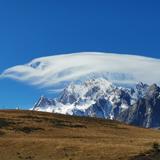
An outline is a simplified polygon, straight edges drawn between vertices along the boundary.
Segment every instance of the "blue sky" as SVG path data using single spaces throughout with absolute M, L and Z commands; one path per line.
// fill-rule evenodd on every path
M 160 58 L 160 9 L 160 2 L 157 0 L 120 0 L 72 0 L 4 0 L 0 0 L 0 72 L 9 67 L 19 64 L 23 64 L 37 57 L 46 56 L 63 53 L 68 53 L 84 51 L 94 51 L 135 54 L 158 58 Z M 0 86 L 1 90 L 0 95 L 0 108 L 13 108 L 17 106 L 29 107 L 33 105 L 33 104 L 41 94 L 47 94 L 45 90 L 41 89 L 8 79 L 0 80 Z M 48 95 L 51 97 L 55 95 Z

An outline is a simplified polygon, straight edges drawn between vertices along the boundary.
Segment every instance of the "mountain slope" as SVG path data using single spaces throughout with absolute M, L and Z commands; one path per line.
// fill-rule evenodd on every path
M 137 96 L 141 96 L 143 94 L 140 87 L 139 88 L 139 93 L 127 88 L 117 87 L 113 84 L 103 78 L 96 78 L 98 79 L 93 79 L 85 81 L 84 83 L 78 84 L 74 84 L 72 83 L 64 89 L 60 95 L 57 99 L 52 99 L 50 100 L 44 97 L 43 98 L 41 97 L 39 101 L 35 105 L 32 110 L 43 111 L 48 111 L 58 113 L 66 114 L 83 116 L 87 116 L 103 118 L 108 118 L 112 119 L 115 115 L 128 108 L 131 104 L 131 103 L 135 103 Z
M 139 128 L 123 124 L 119 122 L 112 120 L 104 120 L 95 118 L 71 116 L 64 115 L 51 113 L 42 112 L 26 111 L 4 111 L 0 110 L 0 142 L 1 140 L 0 149 L 0 159 L 7 160 L 63 160 L 61 159 L 67 160 L 71 159 L 78 160 L 89 160 L 93 159 L 100 160 L 107 160 L 105 159 L 114 160 L 129 160 L 132 156 L 133 158 L 137 155 L 148 152 L 152 148 L 152 144 L 155 142 L 160 143 L 160 135 L 158 130 L 155 130 Z
M 156 84 L 152 84 L 147 90 L 146 94 L 142 98 L 138 99 L 137 103 L 134 104 L 133 107 L 131 107 L 122 113 L 118 115 L 117 120 L 119 120 L 125 122 L 129 124 L 132 124 L 149 128 L 152 127 L 157 128 L 155 127 L 160 127 L 160 90 L 160 86 L 159 88 Z
M 91 79 L 84 82 L 85 83 L 77 84 L 72 83 L 65 88 L 57 99 L 48 99 L 42 96 L 39 101 L 35 105 L 32 110 L 40 111 L 44 111 L 58 113 L 74 115 L 83 116 L 95 117 L 107 119 L 116 119 L 126 123 L 144 127 L 148 128 L 152 127 L 154 128 L 160 127 L 160 120 L 159 116 L 160 112 L 160 88 L 155 84 L 151 85 L 143 84 L 142 82 L 137 84 L 134 88 L 130 88 L 122 87 L 117 86 L 103 78 L 98 78 L 94 79 Z

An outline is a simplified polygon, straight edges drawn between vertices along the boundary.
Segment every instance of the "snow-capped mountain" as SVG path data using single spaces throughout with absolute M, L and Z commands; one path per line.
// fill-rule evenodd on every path
M 131 124 L 148 128 L 159 128 L 160 126 L 160 87 L 155 84 L 149 86 L 145 92 L 144 96 L 139 98 L 135 104 L 127 109 L 116 117 L 117 120 L 130 124 Z
M 34 105 L 37 107 L 34 107 L 34 110 L 39 110 L 48 112 L 52 112 L 53 110 L 53 106 L 57 105 L 56 104 L 55 100 L 53 100 L 55 99 L 51 100 L 43 96 L 41 96 L 37 103 Z
M 142 83 L 137 84 L 133 90 L 133 88 L 129 88 L 119 87 L 115 85 L 107 80 L 103 78 L 96 78 L 98 79 L 93 79 L 85 81 L 84 83 L 76 84 L 72 83 L 65 88 L 57 99 L 48 99 L 44 97 L 41 97 L 38 102 L 37 102 L 33 108 L 33 110 L 42 111 L 52 112 L 66 114 L 83 116 L 87 116 L 113 119 L 119 115 L 122 112 L 126 110 L 136 103 L 139 98 L 144 96 L 145 93 L 148 87 L 148 86 Z
M 149 114 L 155 112 L 159 113 L 159 91 L 155 90 L 148 91 L 154 82 L 155 83 L 160 86 L 160 59 L 151 58 L 147 57 L 132 55 L 94 52 L 83 52 L 81 53 L 76 53 L 50 56 L 33 59 L 29 63 L 12 67 L 5 70 L 0 74 L 0 78 L 9 78 L 25 82 L 29 84 L 38 86 L 49 91 L 58 92 L 63 89 L 59 97 L 52 99 L 42 96 L 33 108 L 34 110 L 60 113 L 65 114 L 106 118 L 115 119 L 129 123 L 138 124 L 147 127 L 156 126 L 160 124 L 160 122 L 151 121 L 153 116 L 158 114 Z M 145 108 L 142 113 L 140 106 L 146 107 Z M 158 92 L 158 96 L 152 97 L 156 93 Z M 138 123 L 140 118 L 142 123 Z M 144 82 L 138 84 L 136 82 Z M 146 115 L 149 115 L 149 119 Z

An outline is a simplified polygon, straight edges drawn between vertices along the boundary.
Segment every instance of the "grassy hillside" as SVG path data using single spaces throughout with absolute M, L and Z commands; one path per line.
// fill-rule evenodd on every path
M 139 128 L 122 124 L 118 122 L 109 120 L 104 120 L 92 118 L 74 117 L 48 113 L 28 111 L 0 111 L 0 159 L 5 160 L 114 160 L 141 159 L 151 152 L 150 150 L 154 142 L 160 143 L 160 132 L 155 130 Z

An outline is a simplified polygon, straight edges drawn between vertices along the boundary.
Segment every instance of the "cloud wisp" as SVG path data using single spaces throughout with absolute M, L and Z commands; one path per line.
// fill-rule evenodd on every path
M 53 87 L 57 85 L 63 84 L 66 82 L 81 80 L 85 79 L 89 77 L 99 77 L 103 76 L 112 82 L 119 83 L 136 83 L 140 81 L 150 84 L 152 83 L 156 83 L 160 84 L 160 60 L 158 59 L 132 55 L 116 54 L 107 53 L 87 52 L 78 53 L 59 55 L 52 56 L 39 58 L 33 60 L 27 64 L 15 66 L 7 69 L 3 71 L 3 72 L 0 76 L 2 78 L 10 78 L 16 80 L 25 82 L 32 85 L 36 85 L 40 87 Z

